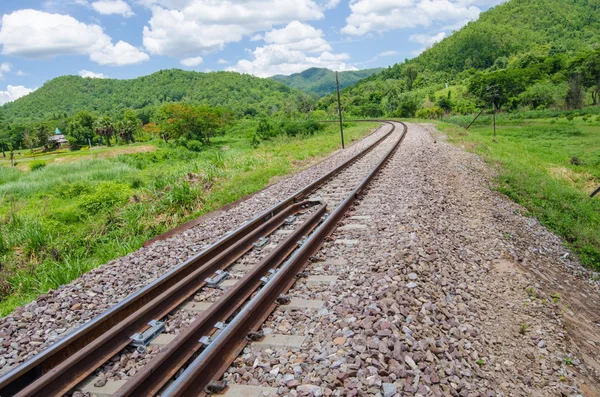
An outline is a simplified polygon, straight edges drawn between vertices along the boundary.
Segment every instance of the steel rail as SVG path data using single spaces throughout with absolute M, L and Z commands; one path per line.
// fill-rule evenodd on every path
M 129 344 L 134 333 L 153 319 L 160 319 L 179 306 L 206 284 L 206 279 L 214 274 L 216 270 L 222 269 L 232 264 L 252 248 L 256 240 L 254 232 L 244 238 L 237 244 L 227 249 L 190 274 L 166 291 L 132 314 L 125 320 L 43 375 L 38 379 L 19 392 L 16 396 L 56 396 L 64 394 Z M 295 214 L 315 204 L 305 201 L 290 206 L 261 226 L 256 230 L 261 236 L 269 234 L 278 229 L 285 221 L 288 216 Z
M 292 233 L 273 251 L 234 285 L 229 288 L 226 293 L 199 317 L 195 320 L 152 360 L 147 364 L 132 378 L 115 393 L 113 397 L 138 396 L 151 396 L 156 394 L 196 352 L 200 350 L 203 345 L 200 341 L 202 337 L 212 335 L 216 330 L 215 325 L 219 322 L 225 323 L 235 311 L 240 309 L 247 300 L 260 286 L 264 277 L 269 275 L 269 271 L 273 271 L 297 248 L 302 237 L 307 236 L 320 222 L 326 210 L 326 204 L 321 201 L 319 207 L 311 214 L 310 218 Z
M 208 261 L 232 247 L 236 247 L 240 240 L 250 235 L 258 237 L 254 232 L 271 218 L 295 203 L 301 200 L 320 186 L 372 150 L 387 138 L 393 132 L 390 131 L 366 148 L 334 169 L 284 200 L 255 217 L 245 224 L 227 234 L 221 239 L 151 283 L 126 298 L 111 308 L 80 327 L 75 331 L 0 377 L 0 396 L 7 397 L 15 395 L 76 354 L 112 329 L 120 325 L 132 315 L 185 278 Z M 147 327 L 142 326 L 133 332 L 135 333 Z
M 162 397 L 183 397 L 202 396 L 206 394 L 205 388 L 215 379 L 220 377 L 247 344 L 247 336 L 250 331 L 257 330 L 275 308 L 277 298 L 291 288 L 295 281 L 295 276 L 306 266 L 307 262 L 320 248 L 326 239 L 335 229 L 338 223 L 357 198 L 401 144 L 407 132 L 407 126 L 403 124 L 403 131 L 399 139 L 383 158 L 340 205 L 333 212 L 310 236 L 307 240 L 275 274 L 271 280 L 252 298 L 234 318 L 198 356 L 174 382 L 162 393 Z M 167 376 L 172 374 L 153 373 L 153 376 Z

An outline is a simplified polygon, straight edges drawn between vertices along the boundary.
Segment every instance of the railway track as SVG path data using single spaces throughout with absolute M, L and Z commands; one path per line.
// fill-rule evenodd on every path
M 141 350 L 158 334 L 164 331 L 165 323 L 181 315 L 181 307 L 200 291 L 211 289 L 210 298 L 212 304 L 180 333 L 145 366 L 116 392 L 117 396 L 136 396 L 160 394 L 164 396 L 196 396 L 221 387 L 214 379 L 218 379 L 243 348 L 249 339 L 261 339 L 260 326 L 277 305 L 286 303 L 283 294 L 291 287 L 311 256 L 315 254 L 357 197 L 362 192 L 400 144 L 406 132 L 406 125 L 396 128 L 397 123 L 382 122 L 388 131 L 374 143 L 335 169 L 230 233 L 204 250 L 37 355 L 0 377 L 0 396 L 63 396 L 108 361 L 135 342 Z M 229 277 L 228 288 L 222 288 L 222 282 Z M 184 368 L 176 380 L 168 384 Z

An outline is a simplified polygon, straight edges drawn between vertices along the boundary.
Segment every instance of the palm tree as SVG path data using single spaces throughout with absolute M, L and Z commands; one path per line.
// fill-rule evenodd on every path
M 94 129 L 97 135 L 101 137 L 106 138 L 107 146 L 111 147 L 110 139 L 114 134 L 115 128 L 114 124 L 111 118 L 107 116 L 100 116 L 94 123 Z

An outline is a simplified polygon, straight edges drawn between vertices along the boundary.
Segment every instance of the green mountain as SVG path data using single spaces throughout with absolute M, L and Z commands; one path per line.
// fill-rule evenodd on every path
M 239 114 L 268 114 L 274 109 L 280 109 L 307 97 L 307 95 L 275 81 L 231 72 L 222 72 L 202 73 L 174 69 L 160 71 L 150 75 L 128 80 L 82 78 L 78 76 L 62 76 L 49 81 L 36 91 L 13 102 L 5 104 L 2 108 L 3 113 L 8 121 L 21 121 L 25 122 L 48 119 L 64 114 L 70 115 L 82 110 L 100 113 L 115 113 L 124 108 L 139 109 L 153 108 L 165 102 L 187 101 L 229 108 Z
M 430 108 L 445 95 L 455 102 L 452 111 L 459 113 L 471 113 L 477 106 L 477 86 L 483 87 L 475 81 L 504 79 L 509 102 L 511 107 L 527 106 L 534 107 L 537 101 L 529 102 L 523 97 L 532 97 L 543 91 L 548 106 L 560 106 L 560 99 L 564 100 L 570 75 L 582 73 L 572 68 L 575 58 L 584 56 L 600 46 L 600 0 L 510 0 L 481 14 L 479 18 L 425 51 L 417 57 L 402 64 L 396 64 L 349 87 L 342 94 L 346 112 L 373 117 L 385 115 L 414 116 L 419 109 Z M 322 99 L 319 105 L 320 109 L 329 109 L 334 106 L 335 96 L 329 96 Z
M 315 94 L 319 96 L 323 96 L 331 93 L 336 90 L 335 73 L 329 69 L 323 68 L 311 68 L 299 73 L 294 74 L 287 76 L 277 75 L 270 78 L 274 80 L 283 83 L 292 88 L 300 90 L 307 93 Z M 340 88 L 344 88 L 353 85 L 360 80 L 380 72 L 383 68 L 364 69 L 363 70 L 338 72 L 338 76 Z

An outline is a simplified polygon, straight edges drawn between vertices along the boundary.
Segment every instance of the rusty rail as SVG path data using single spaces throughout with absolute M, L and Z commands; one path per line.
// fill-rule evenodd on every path
M 119 303 L 59 341 L 0 377 L 0 396 L 43 396 L 60 395 L 68 390 L 126 345 L 124 337 L 125 333 L 133 334 L 145 329 L 147 321 L 161 317 L 177 306 L 166 294 L 201 269 L 206 270 L 209 263 L 214 263 L 215 258 L 225 254 L 231 258 L 243 254 L 240 250 L 240 242 L 254 240 L 266 234 L 274 224 L 270 220 L 305 198 L 313 191 L 376 147 L 392 133 L 393 129 L 374 143 L 333 170 L 259 215 L 145 287 L 129 296 Z M 116 334 L 117 330 L 123 333 L 117 341 L 112 341 Z M 156 301 L 159 297 L 168 301 L 163 303 Z M 154 302 L 152 309 L 148 309 L 149 302 Z M 194 292 L 189 289 L 187 293 L 188 298 Z M 178 301 L 184 301 L 183 294 Z M 110 343 L 110 348 L 106 343 L 107 339 Z
M 295 277 L 305 266 L 310 257 L 316 253 L 326 239 L 335 229 L 337 225 L 354 201 L 370 182 L 397 149 L 406 135 L 407 128 L 404 124 L 404 130 L 396 143 L 385 156 L 351 193 L 316 230 L 307 240 L 275 274 L 272 278 L 243 308 L 233 319 L 172 384 L 161 394 L 163 397 L 204 396 L 206 387 L 226 370 L 248 342 L 247 337 L 250 332 L 257 330 L 275 308 L 278 297 L 291 288 L 295 281 Z M 136 380 L 135 384 L 140 385 L 142 389 L 126 388 L 128 393 L 119 394 L 119 396 L 132 395 L 154 395 L 159 388 L 144 389 L 142 383 L 150 377 L 161 379 L 161 385 L 170 380 L 177 370 L 174 365 L 168 366 L 171 370 L 164 372 L 160 371 L 160 364 L 169 361 L 171 347 L 177 343 L 171 342 L 164 353 L 154 360 L 159 361 L 158 365 L 153 365 L 146 370 L 144 376 Z M 197 338 L 200 334 L 196 332 L 186 332 L 177 345 L 183 346 L 184 337 Z

